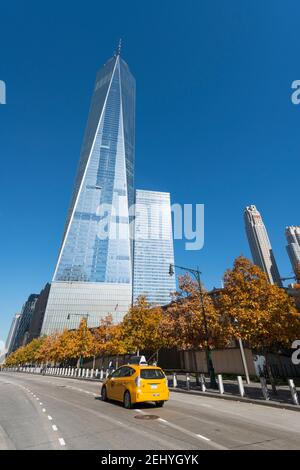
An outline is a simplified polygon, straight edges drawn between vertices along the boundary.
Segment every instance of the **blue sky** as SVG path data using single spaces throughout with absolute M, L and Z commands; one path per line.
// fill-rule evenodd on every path
M 1 46 L 0 77 L 7 85 L 7 104 L 0 106 L 0 149 L 1 161 L 0 184 L 0 339 L 5 339 L 12 315 L 19 311 L 28 294 L 40 290 L 53 273 L 73 184 L 96 71 L 114 53 L 119 37 L 123 38 L 123 54 L 137 80 L 136 161 L 136 187 L 172 192 L 173 203 L 205 203 L 205 247 L 199 252 L 186 252 L 182 241 L 175 243 L 176 263 L 191 266 L 200 265 L 206 287 L 219 286 L 223 273 L 237 255 L 249 253 L 243 225 L 243 207 L 253 203 L 262 212 L 281 273 L 285 277 L 292 272 L 285 248 L 284 226 L 299 224 L 299 197 L 300 107 L 291 104 L 291 82 L 300 78 L 299 54 L 300 50 L 299 31 L 300 4 L 295 0 L 195 0 L 91 1 L 80 2 L 58 1 L 12 1 L 1 4 L 0 42 Z

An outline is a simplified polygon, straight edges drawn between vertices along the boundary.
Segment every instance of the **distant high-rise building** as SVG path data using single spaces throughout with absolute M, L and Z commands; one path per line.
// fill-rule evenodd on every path
M 171 215 L 170 197 L 170 193 L 142 190 L 136 190 L 135 220 L 134 254 L 133 299 L 135 300 L 142 295 L 146 297 L 148 301 L 153 304 L 164 305 L 170 302 L 171 298 L 170 294 L 176 290 L 175 276 L 171 277 L 169 274 L 169 268 L 170 264 L 174 264 L 174 258 Z
M 41 332 L 42 325 L 46 309 L 50 289 L 50 285 L 51 284 L 47 283 L 40 293 L 34 308 L 31 319 L 29 328 L 28 337 L 28 342 L 32 341 L 35 338 L 39 337 Z
M 15 315 L 14 316 L 11 325 L 8 335 L 5 345 L 6 353 L 9 354 L 12 352 L 13 347 L 15 340 L 16 335 L 18 328 L 19 323 L 21 316 L 21 314 L 17 314 Z
M 38 294 L 31 294 L 23 306 L 16 333 L 13 345 L 12 346 L 12 350 L 14 351 L 28 342 L 28 338 L 30 325 L 33 312 L 37 301 L 39 296 Z
M 286 237 L 288 244 L 286 248 L 294 271 L 297 277 L 299 275 L 300 259 L 300 226 L 288 226 L 285 231 Z
M 261 216 L 255 205 L 247 206 L 244 212 L 244 216 L 246 232 L 252 256 L 254 263 L 264 271 L 268 279 L 271 284 L 277 284 L 278 286 L 282 286 L 278 268 L 275 259 L 268 235 L 267 231 Z
M 133 241 L 130 235 L 131 219 L 129 208 L 134 204 L 135 111 L 135 80 L 126 63 L 121 57 L 119 50 L 99 71 L 96 80 L 75 183 L 75 187 L 68 214 L 58 259 L 50 291 L 41 334 L 48 334 L 68 328 L 77 328 L 82 315 L 88 315 L 88 326 L 98 326 L 101 318 L 111 313 L 116 321 L 120 321 L 132 302 Z

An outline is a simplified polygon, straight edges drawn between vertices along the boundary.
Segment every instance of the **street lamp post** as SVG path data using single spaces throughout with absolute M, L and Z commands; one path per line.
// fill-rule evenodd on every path
M 217 384 L 211 355 L 211 351 L 209 345 L 209 337 L 207 321 L 203 292 L 201 282 L 201 273 L 199 269 L 194 269 L 178 266 L 179 265 L 170 264 L 169 272 L 170 276 L 174 276 L 174 267 L 188 272 L 192 274 L 195 278 L 198 284 L 199 290 L 200 309 L 201 309 L 203 317 L 205 337 L 205 350 L 206 356 L 207 368 L 210 378 L 210 384 L 211 388 L 217 388 Z
M 70 315 L 70 312 L 67 316 L 67 320 L 70 320 L 70 317 L 73 316 L 78 316 L 82 318 L 80 319 L 85 318 L 87 321 L 88 324 L 88 319 L 90 315 L 91 314 L 75 314 L 71 313 Z M 81 355 L 79 359 L 79 367 L 82 367 L 83 361 L 83 357 L 81 352 Z M 84 338 L 85 340 L 85 337 Z

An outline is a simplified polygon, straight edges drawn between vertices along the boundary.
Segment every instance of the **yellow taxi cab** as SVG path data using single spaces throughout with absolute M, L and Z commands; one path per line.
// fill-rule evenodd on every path
M 139 361 L 139 357 L 135 357 L 129 364 L 121 366 L 109 375 L 104 381 L 101 390 L 101 396 L 103 401 L 114 400 L 122 402 L 125 408 L 130 409 L 133 404 L 144 402 L 154 402 L 157 407 L 162 407 L 169 398 L 168 380 L 163 371 L 160 367 L 147 364 L 143 357 Z

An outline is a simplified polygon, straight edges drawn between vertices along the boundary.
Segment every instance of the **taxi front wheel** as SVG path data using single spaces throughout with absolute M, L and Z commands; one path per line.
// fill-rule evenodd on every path
M 155 404 L 156 407 L 163 407 L 164 405 L 164 401 L 156 401 Z
M 105 386 L 102 386 L 101 393 L 102 401 L 106 401 L 108 400 L 107 395 L 107 390 Z
M 131 397 L 129 391 L 126 391 L 124 395 L 123 402 L 124 408 L 129 409 L 131 409 L 132 404 L 131 403 Z

